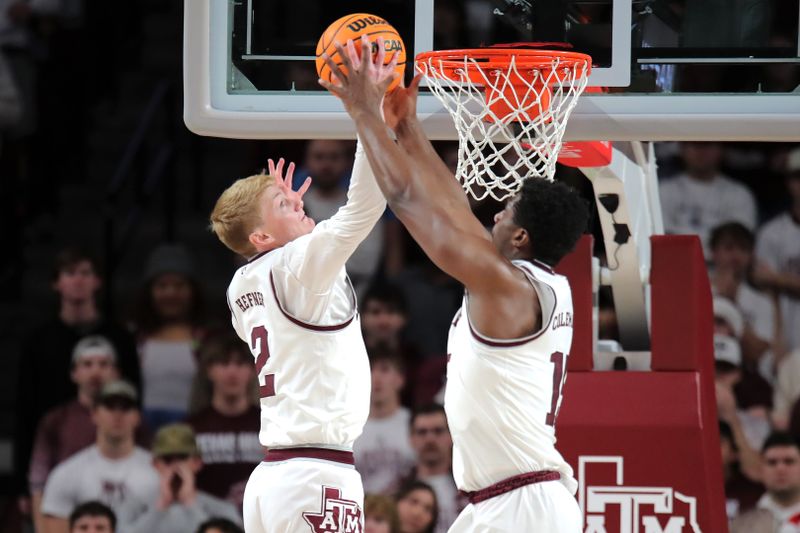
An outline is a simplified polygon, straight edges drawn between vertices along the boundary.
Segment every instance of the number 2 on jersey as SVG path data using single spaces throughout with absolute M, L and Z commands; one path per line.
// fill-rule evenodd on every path
M 546 414 L 546 425 L 554 427 L 558 411 L 558 403 L 561 393 L 562 383 L 565 371 L 564 366 L 565 355 L 561 352 L 554 352 L 551 356 L 551 361 L 554 365 L 553 382 L 551 405 L 550 411 Z
M 255 363 L 257 376 L 259 376 L 263 368 L 266 364 L 270 356 L 268 342 L 268 332 L 264 326 L 257 326 L 251 330 L 251 347 L 254 351 L 258 348 L 259 352 Z M 274 374 L 268 374 L 264 376 L 264 384 L 259 387 L 259 394 L 260 398 L 265 398 L 275 396 Z

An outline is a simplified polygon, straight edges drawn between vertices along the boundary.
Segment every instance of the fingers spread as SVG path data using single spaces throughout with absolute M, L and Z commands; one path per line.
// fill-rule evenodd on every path
M 380 72 L 383 68 L 385 56 L 385 42 L 383 37 L 379 36 L 376 41 L 377 47 L 377 53 L 373 64 Z
M 337 64 L 333 61 L 331 57 L 326 54 L 325 53 L 322 57 L 328 67 L 335 78 L 337 78 L 342 85 L 347 82 L 347 77 L 342 71 Z M 339 56 L 343 58 L 343 54 L 340 53 Z M 349 67 L 345 62 L 345 66 L 349 68 Z
M 312 178 L 310 176 L 306 178 L 304 182 L 298 190 L 298 194 L 302 199 L 302 197 L 308 189 L 310 186 L 312 182 Z
M 340 85 L 335 85 L 328 81 L 320 78 L 317 82 L 323 87 L 335 95 L 341 98 L 345 95 L 345 93 Z

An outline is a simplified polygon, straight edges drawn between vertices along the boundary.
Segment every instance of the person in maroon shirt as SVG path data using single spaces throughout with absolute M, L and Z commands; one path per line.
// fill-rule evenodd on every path
M 245 485 L 253 469 L 263 459 L 264 451 L 258 439 L 260 424 L 260 411 L 257 406 L 256 377 L 253 360 L 247 346 L 233 335 L 224 335 L 210 339 L 205 343 L 200 352 L 200 368 L 194 382 L 191 406 L 192 414 L 186 422 L 194 429 L 204 466 L 197 476 L 197 488 L 214 496 L 225 499 L 241 508 Z

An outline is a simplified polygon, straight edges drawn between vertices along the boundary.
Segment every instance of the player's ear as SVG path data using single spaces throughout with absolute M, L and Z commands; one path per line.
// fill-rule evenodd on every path
M 276 243 L 276 239 L 270 234 L 264 232 L 258 229 L 251 232 L 248 238 L 250 243 L 254 246 L 257 251 L 261 252 L 269 250 L 275 247 Z
M 530 245 L 530 237 L 528 233 L 525 229 L 521 227 L 517 227 L 513 232 L 511 236 L 511 241 L 514 246 L 519 249 L 523 249 Z

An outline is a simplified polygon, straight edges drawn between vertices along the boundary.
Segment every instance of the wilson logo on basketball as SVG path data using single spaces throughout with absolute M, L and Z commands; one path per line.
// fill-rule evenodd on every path
M 352 22 L 347 25 L 348 29 L 354 32 L 357 32 L 367 27 L 380 24 L 382 25 L 388 23 L 384 20 L 376 17 L 366 17 Z

